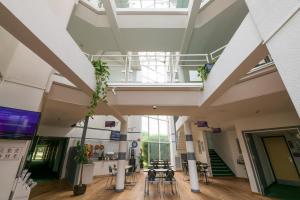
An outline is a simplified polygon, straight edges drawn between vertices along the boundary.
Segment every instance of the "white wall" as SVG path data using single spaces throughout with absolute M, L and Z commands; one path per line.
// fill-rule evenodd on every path
M 255 130 L 260 129 L 275 128 L 300 125 L 300 120 L 296 112 L 286 112 L 284 113 L 275 113 L 267 115 L 259 115 L 256 117 L 246 118 L 240 119 L 235 121 L 235 126 L 237 135 L 241 146 L 242 152 L 244 158 L 247 171 L 250 183 L 251 189 L 254 192 L 258 192 L 258 188 L 255 182 L 254 176 L 254 172 L 251 166 L 250 160 L 246 147 L 242 132 L 248 130 Z
M 86 138 L 86 144 L 103 144 L 105 147 L 105 152 L 118 152 L 119 146 L 119 141 L 110 141 L 111 130 L 120 130 L 120 123 L 117 119 L 112 116 L 94 116 L 92 120 L 90 118 Z M 68 160 L 69 148 L 76 145 L 77 142 L 80 141 L 83 129 L 80 127 L 83 127 L 83 122 L 77 124 L 79 127 L 72 128 L 70 127 L 52 126 L 48 125 L 41 125 L 38 130 L 38 135 L 48 137 L 65 137 L 70 138 L 67 149 L 66 156 L 64 160 L 62 172 L 60 178 L 64 178 L 65 176 L 67 160 Z M 134 140 L 139 141 L 141 136 L 140 134 L 141 130 L 141 116 L 128 116 L 128 132 L 127 139 L 129 144 Z M 111 128 L 105 127 L 105 121 L 116 121 L 116 126 Z M 140 142 L 138 142 L 137 154 L 139 155 Z
M 0 62 L 1 70 L 4 74 L 4 81 L 0 85 L 0 106 L 9 107 L 33 111 L 41 111 L 42 102 L 45 89 L 52 70 L 45 62 L 38 57 L 30 50 L 4 30 L 0 28 L 0 39 L 1 43 L 0 50 Z M 0 178 L 0 199 L 7 200 L 12 189 L 12 185 L 15 179 L 21 160 L 16 161 L 1 161 L 0 168 Z M 29 145 L 30 141 L 0 140 L 0 146 L 17 146 L 23 148 L 22 156 L 24 156 Z
M 0 45 L 1 43 L 0 50 L 0 73 L 3 75 L 1 76 L 5 76 L 7 69 L 16 49 L 19 42 L 12 36 L 0 26 Z
M 48 0 L 49 6 L 51 9 L 59 19 L 60 23 L 64 25 L 66 28 L 68 23 L 73 10 L 73 8 L 75 4 L 78 0 Z
M 287 2 L 274 0 L 263 1 L 257 0 L 246 0 L 249 11 L 258 31 L 263 39 L 277 67 L 279 73 L 285 85 L 299 116 L 300 116 L 300 107 L 299 78 L 300 78 L 299 67 L 300 62 L 298 58 L 300 51 L 300 35 L 298 34 L 300 26 L 300 4 L 298 0 L 291 0 Z
M 18 171 L 20 163 L 21 163 L 22 159 L 26 159 L 25 156 L 29 146 L 30 142 L 31 141 L 17 140 L 0 140 L 0 148 L 2 148 L 17 147 L 22 149 L 22 151 L 18 160 L 1 160 L 0 163 L 0 177 L 2 177 L 0 180 L 0 199 L 3 200 L 8 200 L 10 193 L 13 188 L 14 181 Z
M 235 131 L 233 130 L 226 130 L 221 133 L 211 134 L 211 138 L 213 145 L 214 148 L 217 153 L 222 159 L 229 167 L 234 173 L 237 177 L 247 178 L 247 174 L 244 165 L 241 165 L 237 164 L 237 158 L 238 160 L 240 154 L 238 148 L 237 141 L 236 143 L 237 136 Z
M 197 129 L 199 130 L 193 130 L 193 134 L 192 132 L 193 138 L 194 148 L 195 152 L 196 160 L 205 163 L 209 163 L 208 158 L 208 153 L 207 155 L 208 150 L 207 141 L 205 135 L 206 134 L 205 131 L 201 130 Z M 204 149 L 200 150 L 200 145 L 202 142 Z

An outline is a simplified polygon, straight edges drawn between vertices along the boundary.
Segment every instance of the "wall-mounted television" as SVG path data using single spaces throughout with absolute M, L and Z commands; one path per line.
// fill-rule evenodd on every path
M 0 139 L 13 139 L 28 140 L 32 139 L 35 134 L 37 130 L 40 118 L 40 113 L 38 112 L 29 111 L 11 108 L 4 107 L 0 107 Z
M 120 131 L 111 131 L 110 140 L 112 140 L 119 141 L 120 139 Z
M 116 122 L 114 121 L 105 121 L 105 127 L 115 127 L 116 126 Z

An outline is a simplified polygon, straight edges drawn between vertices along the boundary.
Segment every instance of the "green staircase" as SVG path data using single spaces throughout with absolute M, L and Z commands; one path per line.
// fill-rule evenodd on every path
M 219 156 L 215 151 L 214 149 L 209 149 L 210 160 L 211 162 L 212 173 L 214 177 L 217 176 L 219 177 L 224 176 L 228 177 L 229 176 L 234 176 L 234 174 L 231 170 Z

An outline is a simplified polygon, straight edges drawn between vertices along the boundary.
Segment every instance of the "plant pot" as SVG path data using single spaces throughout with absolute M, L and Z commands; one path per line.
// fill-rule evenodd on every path
M 75 185 L 73 189 L 73 192 L 75 196 L 81 195 L 85 193 L 86 191 L 86 185 L 84 184 L 80 185 Z
M 213 63 L 207 63 L 204 65 L 208 73 L 210 72 L 214 65 Z

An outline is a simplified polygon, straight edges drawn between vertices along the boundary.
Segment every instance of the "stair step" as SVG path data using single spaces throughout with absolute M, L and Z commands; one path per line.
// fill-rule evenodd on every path
M 228 169 L 228 167 L 224 165 L 222 166 L 213 166 L 212 169 Z
M 216 150 L 210 149 L 209 150 L 209 154 L 211 163 L 211 167 L 213 176 L 220 176 L 218 177 L 226 176 L 226 177 L 230 176 L 234 176 L 234 174 L 231 170 L 226 164 L 215 151 Z
M 220 177 L 227 176 L 225 177 L 230 176 L 234 176 L 234 174 L 213 174 L 214 177 Z

